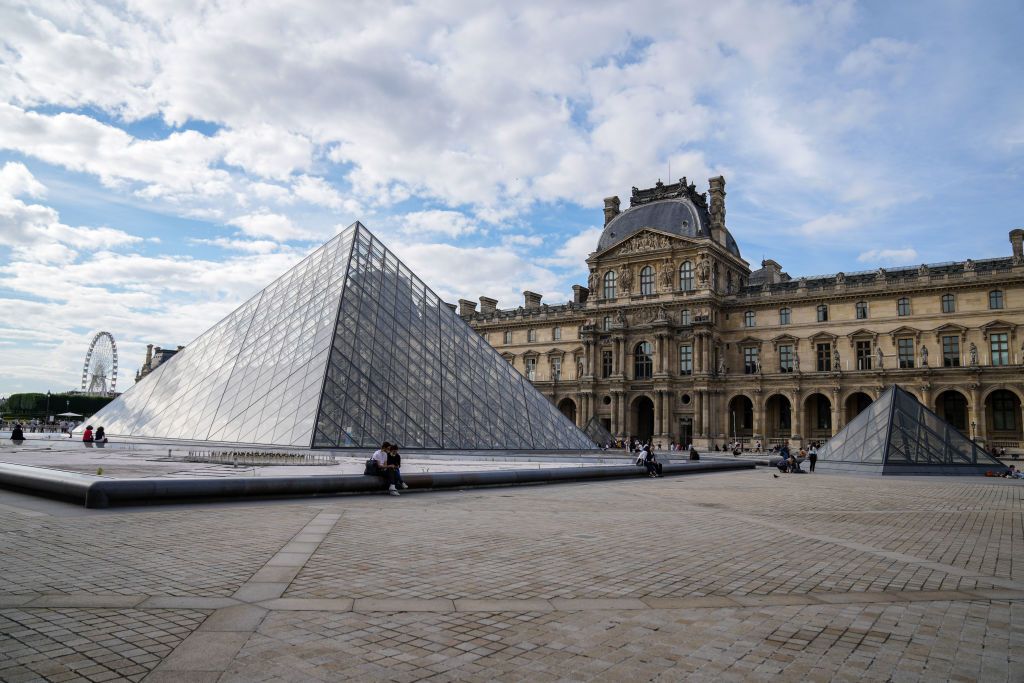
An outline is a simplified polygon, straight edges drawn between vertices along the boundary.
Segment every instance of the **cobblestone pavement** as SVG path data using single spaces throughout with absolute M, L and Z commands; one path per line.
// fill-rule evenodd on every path
M 491 680 L 524 681 L 599 680 L 1022 681 L 1024 672 L 1024 484 L 994 479 L 865 478 L 821 475 L 777 478 L 764 470 L 660 479 L 430 493 L 89 511 L 0 491 L 0 681 L 92 681 Z

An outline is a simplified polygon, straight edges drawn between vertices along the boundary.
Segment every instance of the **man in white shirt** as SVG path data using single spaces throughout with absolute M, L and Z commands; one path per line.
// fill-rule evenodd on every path
M 384 442 L 379 450 L 375 451 L 371 459 L 371 474 L 382 477 L 388 485 L 389 494 L 393 496 L 399 496 L 396 486 L 395 470 L 387 466 L 387 452 L 392 445 L 388 442 Z

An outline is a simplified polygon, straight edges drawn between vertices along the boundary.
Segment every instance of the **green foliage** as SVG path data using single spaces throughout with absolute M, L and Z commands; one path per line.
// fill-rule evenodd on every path
M 66 412 L 78 413 L 87 418 L 94 414 L 113 400 L 111 397 L 73 394 L 51 394 L 49 401 L 49 411 L 51 415 L 56 415 Z M 5 416 L 21 418 L 37 417 L 41 419 L 46 415 L 47 405 L 47 397 L 45 393 L 16 393 L 8 397 L 4 412 Z

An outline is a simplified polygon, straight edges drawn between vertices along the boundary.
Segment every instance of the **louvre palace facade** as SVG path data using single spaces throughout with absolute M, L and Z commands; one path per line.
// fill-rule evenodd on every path
M 892 384 L 898 384 L 967 435 L 990 447 L 1021 448 L 1024 414 L 1024 288 L 1024 229 L 1011 230 L 1007 254 L 947 263 L 813 277 L 790 277 L 776 261 L 767 259 L 753 272 L 726 226 L 725 179 L 711 177 L 707 194 L 686 181 L 633 191 L 628 209 L 621 210 L 618 196 L 604 199 L 604 230 L 588 262 L 588 285 L 575 285 L 572 303 L 542 304 L 540 295 L 525 291 L 523 305 L 502 310 L 495 299 L 459 300 L 459 314 L 580 428 L 599 423 L 615 437 L 651 438 L 663 447 L 672 441 L 706 448 L 732 440 L 803 443 L 830 438 Z

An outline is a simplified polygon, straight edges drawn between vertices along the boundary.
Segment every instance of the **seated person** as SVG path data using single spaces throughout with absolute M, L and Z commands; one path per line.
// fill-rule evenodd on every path
M 661 476 L 658 471 L 660 468 L 658 463 L 654 454 L 653 448 L 649 447 L 644 451 L 644 462 L 648 475 L 653 478 Z
M 11 440 L 15 442 L 21 442 L 25 439 L 23 429 L 21 425 L 16 423 L 12 429 Z
M 393 496 L 399 496 L 396 486 L 395 469 L 392 467 L 388 468 L 388 453 L 391 447 L 390 443 L 384 442 L 379 450 L 374 452 L 372 457 L 367 464 L 367 474 L 380 477 L 384 480 L 388 487 L 389 494 Z
M 397 445 L 392 444 L 388 452 L 386 461 L 387 467 L 393 470 L 396 485 L 400 488 L 405 489 L 409 488 L 402 478 L 400 470 L 401 464 L 401 457 Z

